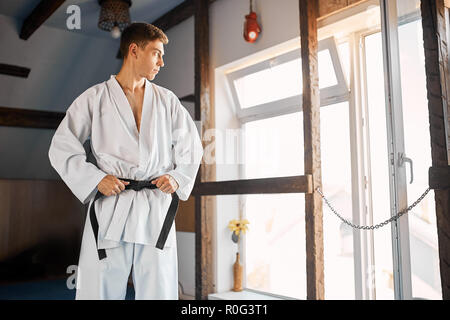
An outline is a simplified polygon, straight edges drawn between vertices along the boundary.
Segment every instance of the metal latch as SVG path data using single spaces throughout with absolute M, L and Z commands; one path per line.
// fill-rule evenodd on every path
M 398 162 L 398 166 L 401 167 L 406 162 L 408 162 L 410 166 L 410 184 L 412 184 L 413 180 L 413 162 L 410 158 L 406 157 L 404 153 L 400 152 L 399 155 Z

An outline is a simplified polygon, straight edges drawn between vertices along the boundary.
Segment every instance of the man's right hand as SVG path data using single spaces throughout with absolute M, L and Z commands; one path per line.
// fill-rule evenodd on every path
M 112 175 L 106 175 L 100 182 L 97 187 L 98 187 L 98 189 L 103 195 L 108 196 L 116 195 L 118 194 L 125 189 L 125 184 L 126 186 L 130 183 L 126 181 L 123 181 Z

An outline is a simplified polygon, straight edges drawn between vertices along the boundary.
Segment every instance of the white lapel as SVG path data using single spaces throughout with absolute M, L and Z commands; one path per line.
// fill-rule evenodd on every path
M 149 165 L 155 165 L 160 162 L 158 160 L 159 155 L 158 151 L 159 145 L 157 139 L 157 127 L 165 124 L 158 123 L 158 109 L 157 100 L 155 97 L 155 87 L 150 81 L 146 79 L 146 88 L 144 98 L 144 105 L 141 120 L 141 131 L 140 129 L 141 138 L 139 142 L 140 154 L 140 168 L 147 171 Z
M 148 90 L 147 78 L 145 81 L 145 86 L 143 102 L 143 108 L 141 118 L 141 124 L 140 131 L 137 130 L 137 127 L 133 112 L 126 96 L 117 80 L 115 79 L 115 75 L 111 75 L 110 79 L 106 82 L 110 91 L 112 97 L 115 103 L 115 108 L 125 124 L 128 132 L 135 140 L 139 141 L 140 132 L 142 132 L 143 124 L 145 125 L 144 117 L 145 115 L 146 96 L 148 95 Z

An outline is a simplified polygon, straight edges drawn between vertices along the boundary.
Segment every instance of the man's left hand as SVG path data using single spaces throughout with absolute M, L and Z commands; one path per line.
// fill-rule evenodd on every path
M 152 184 L 156 184 L 157 187 L 162 191 L 170 194 L 174 192 L 178 189 L 179 185 L 178 184 L 174 178 L 168 174 L 165 174 L 151 181 Z

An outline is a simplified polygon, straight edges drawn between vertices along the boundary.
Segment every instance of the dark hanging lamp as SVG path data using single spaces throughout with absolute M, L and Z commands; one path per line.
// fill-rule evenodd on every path
M 101 7 L 101 9 L 98 23 L 98 27 L 103 30 L 110 32 L 113 38 L 119 38 L 122 32 L 130 23 L 130 19 L 129 8 L 132 4 L 131 0 L 98 0 L 98 2 Z
M 255 42 L 258 37 L 258 36 L 261 31 L 261 29 L 257 21 L 257 16 L 255 12 L 253 11 L 252 0 L 250 0 L 250 12 L 249 14 L 245 16 L 244 31 L 244 39 L 248 42 L 252 43 Z

